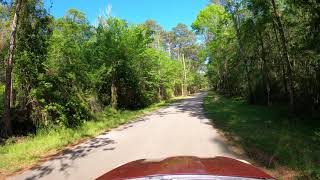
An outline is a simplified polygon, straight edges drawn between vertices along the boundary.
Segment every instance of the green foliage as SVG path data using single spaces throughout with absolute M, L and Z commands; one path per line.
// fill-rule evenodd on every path
M 99 78 L 97 86 L 98 90 L 98 94 L 105 104 L 111 103 L 111 90 L 110 88 L 112 83 L 117 87 L 118 107 L 123 108 L 137 108 L 147 106 L 155 101 L 151 99 L 154 87 L 147 83 L 155 78 L 151 76 L 146 76 L 146 71 L 151 69 L 153 65 L 151 61 L 149 62 L 144 55 L 147 49 L 147 45 L 150 41 L 150 34 L 144 26 L 134 26 L 130 27 L 125 21 L 114 18 L 110 18 L 108 19 L 101 19 L 101 22 L 97 30 L 96 54 L 98 63 L 100 63 L 101 67 L 99 71 Z
M 8 5 L 0 3 L 0 82 L 4 83 L 4 78 L 5 60 L 7 55 L 8 49 L 8 40 L 10 32 L 9 31 L 9 19 L 10 13 Z M 1 102 L 3 102 L 2 100 Z
M 239 93 L 237 86 L 241 83 L 239 68 L 235 66 L 236 52 L 234 49 L 237 47 L 235 33 L 233 27 L 231 16 L 225 11 L 223 6 L 212 4 L 203 9 L 200 13 L 197 18 L 193 23 L 192 26 L 198 33 L 204 36 L 206 48 L 203 53 L 203 56 L 208 58 L 209 62 L 207 66 L 207 73 L 211 86 L 224 92 L 225 94 L 232 95 Z
M 129 24 L 124 20 L 112 17 L 99 17 L 99 23 L 97 27 L 91 26 L 86 18 L 85 14 L 75 9 L 69 9 L 62 18 L 55 19 L 44 9 L 42 1 L 33 0 L 22 3 L 19 19 L 17 35 L 17 46 L 15 52 L 13 78 L 13 103 L 12 112 L 14 111 L 13 121 L 15 134 L 25 134 L 38 132 L 33 130 L 65 127 L 74 128 L 89 120 L 98 111 L 108 106 L 118 109 L 139 109 L 172 97 L 181 95 L 184 88 L 188 88 L 190 93 L 206 86 L 196 81 L 203 81 L 204 72 L 200 73 L 199 70 L 202 63 L 198 56 L 198 49 L 195 34 L 188 30 L 187 26 L 180 24 L 170 32 L 167 32 L 153 20 L 147 21 L 143 24 L 137 25 Z M 1 36 L 1 48 L 7 50 L 7 44 L 9 31 L 4 31 L 10 23 L 10 15 L 14 10 L 1 3 L 0 9 L 1 23 L 1 33 L 7 36 Z M 4 59 L 7 55 L 1 51 L 0 58 Z M 0 71 L 0 83 L 5 73 Z M 4 68 L 4 60 L 1 64 Z M 33 129 L 30 133 L 27 129 Z
M 5 88 L 3 84 L 0 84 L 0 102 L 4 102 L 4 92 Z M 4 111 L 3 110 L 3 103 L 1 103 L 0 106 L 0 112 Z
M 241 145 L 250 157 L 261 161 L 264 166 L 271 166 L 284 165 L 300 172 L 302 179 L 314 179 L 319 178 L 319 155 L 319 144 L 316 131 L 319 126 L 319 85 L 319 49 L 315 46 L 319 47 L 319 24 L 313 24 L 319 21 L 316 12 L 319 8 L 319 3 L 286 0 L 282 1 L 231 0 L 223 2 L 212 3 L 202 10 L 198 15 L 192 26 L 195 31 L 203 37 L 204 49 L 202 56 L 208 59 L 207 70 L 207 76 L 211 87 L 220 93 L 228 97 L 238 97 L 246 100 L 252 104 L 268 105 L 269 107 L 248 106 L 245 102 L 229 100 L 212 93 L 206 100 L 206 108 L 214 119 L 214 123 L 228 135 Z M 272 106 L 272 104 L 285 104 L 289 105 L 290 112 L 282 106 Z
M 319 24 L 315 24 L 319 19 L 316 12 L 319 8 L 319 3 L 313 2 L 309 2 L 305 4 L 299 1 L 293 1 L 289 0 L 281 1 L 257 1 L 249 0 L 235 1 L 231 0 L 224 3 L 212 3 L 202 10 L 198 15 L 192 26 L 197 33 L 203 36 L 205 48 L 205 55 L 209 61 L 208 66 L 208 76 L 210 84 L 216 90 L 228 96 L 240 96 L 246 98 L 252 103 L 269 105 L 273 102 L 288 103 L 294 109 L 307 114 L 315 115 L 319 114 L 319 81 L 319 41 Z
M 205 49 L 205 55 L 209 61 L 207 69 L 210 85 L 217 91 L 227 96 L 242 97 L 252 103 L 271 105 L 271 103 L 280 103 L 289 102 L 290 96 L 290 91 L 295 91 L 293 96 L 297 112 L 308 112 L 309 119 L 315 119 L 319 113 L 318 89 L 317 77 L 318 61 L 316 50 L 306 41 L 305 34 L 302 29 L 310 25 L 304 19 L 308 16 L 301 13 L 301 9 L 306 8 L 298 2 L 288 1 L 276 1 L 274 6 L 270 1 L 255 1 L 228 1 L 224 3 L 212 3 L 200 12 L 193 25 L 196 32 L 204 37 Z M 212 111 L 216 124 L 227 133 L 240 137 L 240 143 L 247 152 L 254 157 L 252 150 L 257 150 L 269 157 L 274 157 L 276 162 L 298 170 L 312 177 L 313 171 L 319 161 L 314 155 L 320 150 L 310 141 L 303 141 L 312 137 L 308 132 L 313 133 L 319 124 L 309 125 L 309 121 L 287 119 L 285 115 L 289 112 L 282 108 L 277 111 L 273 108 L 261 107 L 249 107 L 242 102 L 238 102 L 227 100 L 214 94 L 213 98 L 217 101 L 208 98 L 206 103 L 209 111 Z M 309 36 L 315 39 L 317 38 L 314 29 L 309 31 Z M 268 161 L 262 159 L 264 165 L 270 165 Z M 305 151 L 301 152 L 300 147 L 304 147 Z M 296 154 L 304 155 L 296 158 Z M 313 45 L 318 44 L 313 41 Z M 307 10 L 313 11 L 312 8 Z

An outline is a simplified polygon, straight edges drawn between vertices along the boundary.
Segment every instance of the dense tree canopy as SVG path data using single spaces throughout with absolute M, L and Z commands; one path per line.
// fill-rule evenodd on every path
M 124 20 L 111 16 L 99 18 L 99 24 L 95 26 L 90 25 L 85 14 L 75 9 L 68 10 L 63 18 L 55 19 L 45 9 L 41 0 L 22 1 L 18 14 L 16 42 L 13 59 L 13 71 L 11 80 L 5 79 L 5 71 L 9 48 L 11 28 L 18 1 L 0 1 L 0 68 L 1 95 L 4 90 L 4 84 L 9 81 L 13 83 L 10 95 L 10 107 L 15 133 L 35 131 L 37 126 L 62 126 L 73 127 L 90 118 L 95 113 L 107 107 L 115 109 L 132 109 L 143 108 L 156 102 L 180 95 L 186 95 L 204 87 L 210 82 L 210 86 L 228 96 L 242 96 L 252 103 L 270 105 L 277 103 L 287 103 L 291 111 L 298 110 L 316 115 L 319 111 L 320 94 L 319 35 L 319 3 L 312 1 L 307 2 L 286 0 L 276 1 L 236 0 L 213 1 L 199 13 L 192 25 L 194 32 L 189 30 L 185 24 L 179 24 L 170 31 L 165 31 L 155 20 L 148 20 L 142 24 L 129 24 Z M 0 110 L 4 110 L 2 104 Z
M 197 18 L 192 25 L 196 32 L 203 37 L 203 42 L 205 43 L 206 55 L 209 61 L 208 66 L 208 75 L 211 86 L 228 96 L 241 96 L 246 98 L 252 103 L 271 105 L 273 103 L 288 103 L 291 111 L 300 112 L 304 111 L 316 115 L 319 111 L 319 81 L 319 32 L 319 20 L 318 16 L 319 4 L 314 1 L 306 3 L 295 1 L 286 0 L 282 1 L 246 0 L 238 1 L 229 0 L 225 1 L 213 2 L 200 12 Z
M 2 84 L 9 80 L 4 78 L 4 69 L 8 56 L 8 47 L 10 36 L 10 25 L 16 12 L 18 16 L 16 40 L 16 47 L 14 51 L 13 71 L 12 75 L 13 89 L 10 97 L 12 102 L 10 106 L 12 127 L 14 134 L 36 132 L 39 127 L 76 127 L 84 121 L 92 119 L 94 114 L 108 107 L 115 109 L 136 109 L 145 107 L 157 102 L 168 99 L 174 96 L 186 95 L 206 86 L 205 70 L 203 58 L 199 56 L 201 49 L 196 40 L 196 35 L 183 24 L 179 24 L 171 31 L 167 32 L 153 20 L 148 20 L 142 24 L 130 24 L 123 20 L 112 16 L 104 17 L 99 17 L 99 24 L 95 26 L 90 25 L 84 13 L 74 9 L 68 10 L 62 18 L 54 19 L 45 9 L 41 0 L 22 1 L 19 13 L 15 8 L 18 1 L 0 2 L 1 31 L 0 48 L 1 67 L 0 76 L 2 94 L 4 89 Z M 5 131 L 1 134 L 7 136 Z M 5 118 L 1 123 L 6 122 Z

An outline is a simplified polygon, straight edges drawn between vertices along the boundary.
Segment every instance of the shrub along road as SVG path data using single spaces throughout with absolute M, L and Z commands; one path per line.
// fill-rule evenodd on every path
M 77 146 L 69 150 L 64 151 L 64 153 L 55 157 L 41 165 L 11 178 L 12 179 L 93 179 L 116 167 L 121 164 L 135 160 L 145 158 L 162 158 L 170 156 L 183 155 L 192 155 L 202 157 L 224 156 L 231 157 L 235 157 L 230 148 L 225 142 L 216 129 L 211 125 L 210 120 L 206 118 L 202 107 L 203 99 L 206 93 L 200 93 L 193 97 L 178 101 L 166 107 L 160 109 L 135 121 L 122 126 Z

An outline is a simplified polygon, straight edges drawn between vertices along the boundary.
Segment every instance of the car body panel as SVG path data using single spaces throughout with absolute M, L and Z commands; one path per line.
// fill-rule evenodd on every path
M 139 160 L 128 163 L 117 168 L 103 175 L 96 179 L 101 180 L 108 180 L 129 179 L 145 177 L 159 175 L 212 175 L 219 176 L 242 177 L 248 178 L 267 179 L 273 179 L 271 176 L 251 165 L 231 158 L 218 156 L 214 158 L 200 158 L 192 156 L 179 156 L 177 157 L 172 157 L 161 160 L 156 161 L 152 161 L 144 159 Z

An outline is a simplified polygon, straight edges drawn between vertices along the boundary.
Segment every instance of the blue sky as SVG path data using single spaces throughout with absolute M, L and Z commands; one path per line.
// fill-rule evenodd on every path
M 50 13 L 57 17 L 63 16 L 66 11 L 70 8 L 75 8 L 85 13 L 87 17 L 91 24 L 94 24 L 96 21 L 96 17 L 101 14 L 106 12 L 107 6 L 109 3 L 112 7 L 112 15 L 119 18 L 126 19 L 130 23 L 141 23 L 148 19 L 152 19 L 156 20 L 159 24 L 167 30 L 169 30 L 177 24 L 182 23 L 189 25 L 194 21 L 199 11 L 205 7 L 208 4 L 209 0 L 44 0 L 46 7 L 50 7 L 51 2 L 53 7 L 50 8 Z

